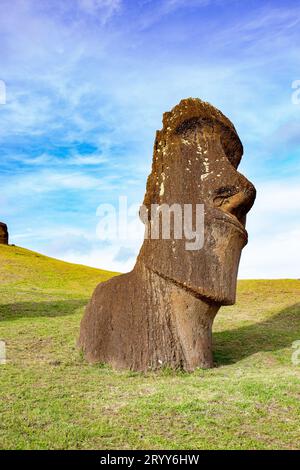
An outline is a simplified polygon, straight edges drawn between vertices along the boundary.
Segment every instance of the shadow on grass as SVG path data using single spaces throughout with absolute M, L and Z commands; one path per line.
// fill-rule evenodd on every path
M 88 300 L 81 299 L 77 300 L 72 299 L 70 300 L 62 300 L 35 302 L 23 302 L 11 304 L 0 305 L 0 321 L 9 320 L 13 320 L 21 318 L 48 317 L 68 316 L 73 314 L 77 309 L 86 305 Z
M 274 351 L 291 346 L 293 341 L 300 340 L 300 303 L 296 303 L 281 311 L 267 320 L 262 322 L 234 329 L 213 333 L 214 351 L 214 360 L 217 366 L 233 364 L 258 352 Z M 34 302 L 23 302 L 11 304 L 0 305 L 0 321 L 24 318 L 51 317 L 67 316 L 75 313 L 78 308 L 84 307 L 87 303 L 88 299 L 68 300 L 62 300 Z
M 217 366 L 231 364 L 235 363 L 258 352 L 265 351 L 275 351 L 290 346 L 294 340 L 300 340 L 300 302 L 288 307 L 272 317 L 265 321 L 251 325 L 229 330 L 214 333 L 213 337 L 214 347 L 214 360 Z

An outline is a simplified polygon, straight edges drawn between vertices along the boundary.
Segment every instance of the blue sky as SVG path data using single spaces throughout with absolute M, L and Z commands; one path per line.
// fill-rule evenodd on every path
M 299 277 L 300 203 L 300 104 L 293 103 L 292 83 L 300 78 L 300 1 L 220 0 L 59 0 L 1 0 L 0 33 L 0 79 L 6 83 L 7 100 L 5 105 L 0 105 L 0 140 L 1 150 L 0 183 L 1 220 L 8 224 L 11 236 L 11 242 L 58 258 L 124 272 L 132 267 L 140 244 L 139 240 L 103 242 L 96 238 L 97 208 L 100 203 L 117 203 L 119 195 L 127 195 L 130 203 L 140 203 L 143 198 L 146 178 L 150 169 L 155 130 L 161 127 L 162 113 L 173 107 L 180 99 L 191 96 L 208 101 L 219 108 L 233 121 L 244 144 L 245 152 L 240 169 L 258 188 L 257 201 L 248 219 L 249 243 L 243 253 L 240 269 L 240 278 Z

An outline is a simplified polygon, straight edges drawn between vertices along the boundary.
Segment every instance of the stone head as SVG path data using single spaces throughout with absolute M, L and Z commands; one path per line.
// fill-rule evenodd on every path
M 169 112 L 163 115 L 163 129 L 157 132 L 154 147 L 152 170 L 148 178 L 144 204 L 147 209 L 148 221 L 153 216 L 152 207 L 180 205 L 184 216 L 184 207 L 190 206 L 195 226 L 197 215 L 197 205 L 203 209 L 202 238 L 201 246 L 194 248 L 188 239 L 183 230 L 183 236 L 179 239 L 172 228 L 168 239 L 163 239 L 162 235 L 154 239 L 151 235 L 144 241 L 139 258 L 148 268 L 188 290 L 194 295 L 222 305 L 232 304 L 235 300 L 237 274 L 241 251 L 247 242 L 247 233 L 245 229 L 246 215 L 253 205 L 255 198 L 255 188 L 237 169 L 243 154 L 243 147 L 233 124 L 218 110 L 209 104 L 197 99 L 188 98 L 182 101 Z
M 7 225 L 4 223 L 0 222 L 0 244 L 4 244 L 7 245 L 8 243 L 8 232 Z

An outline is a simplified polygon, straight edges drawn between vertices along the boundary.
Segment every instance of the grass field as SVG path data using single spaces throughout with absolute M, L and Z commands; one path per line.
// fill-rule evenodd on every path
M 293 365 L 291 359 L 293 342 L 300 339 L 300 280 L 252 281 L 239 281 L 237 305 L 230 307 L 222 308 L 216 320 L 214 330 L 215 370 L 199 370 L 192 374 L 163 370 L 158 373 L 143 374 L 130 372 L 116 372 L 103 365 L 90 365 L 85 362 L 75 346 L 84 307 L 97 283 L 112 277 L 112 273 L 62 262 L 16 247 L 0 246 L 0 339 L 6 342 L 8 363 L 0 366 L 0 449 L 7 449 L 202 449 L 300 449 L 300 365 Z

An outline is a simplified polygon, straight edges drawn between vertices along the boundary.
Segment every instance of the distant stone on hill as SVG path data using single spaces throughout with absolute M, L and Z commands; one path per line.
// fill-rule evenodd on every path
M 3 244 L 8 245 L 8 240 L 9 238 L 7 226 L 5 223 L 0 222 L 0 244 Z

